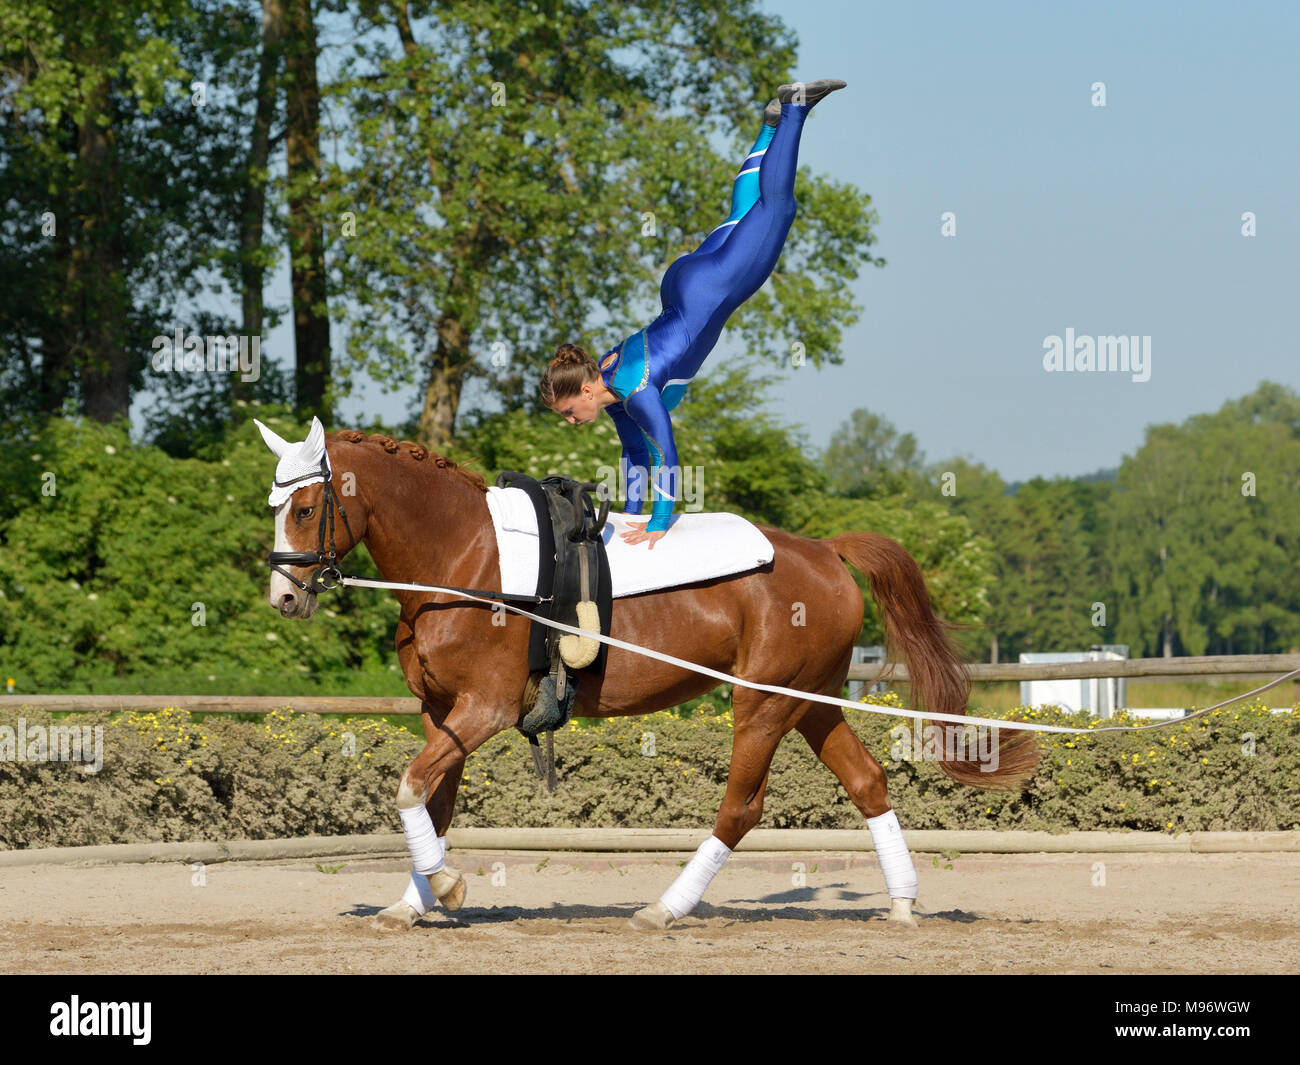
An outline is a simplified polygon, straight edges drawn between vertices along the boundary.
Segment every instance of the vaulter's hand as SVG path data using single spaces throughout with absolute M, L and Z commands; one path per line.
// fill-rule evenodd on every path
M 666 534 L 667 530 L 647 531 L 649 520 L 638 526 L 633 525 L 630 530 L 621 534 L 625 542 L 632 545 L 644 542 L 648 542 L 651 551 L 655 543 Z

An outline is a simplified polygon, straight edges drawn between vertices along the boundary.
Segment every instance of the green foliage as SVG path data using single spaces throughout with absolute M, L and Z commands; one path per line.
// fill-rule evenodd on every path
M 837 494 L 858 498 L 881 494 L 896 494 L 906 490 L 924 472 L 924 457 L 913 434 L 899 432 L 888 420 L 865 409 L 857 409 L 833 435 L 823 458 L 824 465 Z
M 341 596 L 324 604 L 309 624 L 285 624 L 266 602 L 269 573 L 264 560 L 273 540 L 273 522 L 265 497 L 275 462 L 249 421 L 221 451 L 205 460 L 172 458 L 156 447 L 133 444 L 121 428 L 69 420 L 53 420 L 0 475 L 0 666 L 26 691 L 90 683 L 98 678 L 136 674 L 245 672 L 293 683 L 295 678 L 359 668 L 379 669 L 390 664 L 397 605 L 390 596 Z M 290 439 L 301 439 L 306 429 L 266 414 L 274 428 Z M 353 571 L 375 573 L 363 551 L 349 562 Z
M 31 430 L 36 414 L 86 409 L 87 390 L 110 359 L 124 359 L 126 383 L 134 392 L 152 383 L 164 393 L 192 384 L 182 378 L 158 378 L 150 372 L 151 338 L 180 326 L 224 334 L 233 332 L 220 314 L 199 312 L 193 301 L 206 288 L 220 292 L 220 274 L 231 266 L 237 242 L 235 208 L 245 137 L 241 100 L 251 67 L 245 54 L 258 34 L 251 10 L 224 0 L 126 0 L 88 5 L 60 0 L 0 0 L 0 103 L 11 120 L 0 125 L 0 174 L 11 224 L 0 229 L 0 428 Z M 190 96 L 195 81 L 205 85 L 206 101 L 197 107 Z
M 423 743 L 401 726 L 371 719 L 327 721 L 314 715 L 274 714 L 259 724 L 209 718 L 200 724 L 179 709 L 75 719 L 104 725 L 103 770 L 93 775 L 71 763 L 0 760 L 0 848 L 178 840 L 259 838 L 399 831 L 392 799 L 396 779 Z M 1198 720 L 1140 733 L 1041 736 L 1041 769 L 1021 793 L 982 792 L 951 781 L 934 762 L 896 760 L 900 730 L 914 724 L 886 713 L 850 714 L 850 724 L 886 770 L 891 803 L 906 829 L 1134 830 L 1167 832 L 1296 830 L 1300 824 L 1300 709 L 1277 715 L 1258 703 L 1219 709 Z M 513 730 L 498 735 L 469 755 L 458 796 L 455 826 L 707 827 L 721 802 L 730 765 L 731 715 L 660 715 L 572 724 L 556 736 L 558 791 L 548 796 L 535 775 L 525 740 Z M 793 732 L 775 753 L 766 793 L 762 827 L 864 829 L 862 814 L 798 735 Z M 1018 708 L 1000 717 L 1077 726 L 1081 718 L 1050 708 Z M 50 715 L 26 712 L 27 727 L 50 725 Z M 1141 724 L 1122 716 L 1100 724 Z
M 340 76 L 326 89 L 348 133 L 348 150 L 327 174 L 324 216 L 333 229 L 346 214 L 356 223 L 333 241 L 334 281 L 348 303 L 348 357 L 340 378 L 363 371 L 393 388 L 416 385 L 437 408 L 439 424 L 449 430 L 465 380 L 484 376 L 509 407 L 536 406 L 535 383 L 558 342 L 571 341 L 601 352 L 649 320 L 662 271 L 678 256 L 693 249 L 723 218 L 738 164 L 758 131 L 762 109 L 794 64 L 793 35 L 750 0 L 730 4 L 723 19 L 708 4 L 659 1 L 594 0 L 529 7 L 493 2 L 438 9 L 395 27 L 390 8 L 364 7 L 354 12 L 356 34 L 340 56 Z M 859 313 L 847 285 L 871 259 L 875 216 L 868 197 L 851 186 L 800 174 L 800 213 L 770 287 L 745 304 L 730 323 L 753 351 L 785 354 L 796 336 L 814 363 L 839 361 L 839 336 Z
M 1111 549 L 1116 593 L 1121 603 L 1115 630 L 1136 654 L 1256 653 L 1300 648 L 1300 582 L 1294 562 L 1300 550 L 1300 397 L 1287 388 L 1265 382 L 1252 394 L 1226 404 L 1216 413 L 1193 416 L 1181 425 L 1150 426 L 1143 447 L 1121 464 L 1113 506 Z
M 1022 651 L 1076 650 L 1103 643 L 1128 644 L 1131 656 L 1287 652 L 1300 646 L 1300 582 L 1291 563 L 1300 547 L 1300 398 L 1288 388 L 1265 382 L 1254 393 L 1226 403 L 1217 413 L 1195 416 L 1179 426 L 1151 426 L 1143 447 L 1123 461 L 1117 475 L 1032 480 L 1010 489 L 995 472 L 964 458 L 932 464 L 917 495 L 965 517 L 985 547 L 993 573 L 982 632 L 965 634 L 963 645 L 972 656 L 1011 660 Z

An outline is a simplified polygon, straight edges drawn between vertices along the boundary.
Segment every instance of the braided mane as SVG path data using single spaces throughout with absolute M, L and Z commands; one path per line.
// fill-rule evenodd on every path
M 379 434 L 366 434 L 356 430 L 344 430 L 333 434 L 341 440 L 349 443 L 375 445 L 388 454 L 405 453 L 418 462 L 431 458 L 436 467 L 455 473 L 469 482 L 473 486 L 486 493 L 488 488 L 482 476 L 461 467 L 457 462 L 431 452 L 422 445 L 409 441 L 397 441 L 387 435 Z

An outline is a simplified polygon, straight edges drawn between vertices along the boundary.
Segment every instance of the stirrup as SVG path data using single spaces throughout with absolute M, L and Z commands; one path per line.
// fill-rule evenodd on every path
M 533 742 L 541 733 L 562 728 L 570 720 L 574 703 L 576 699 L 577 681 L 576 677 L 567 677 L 563 694 L 557 697 L 557 673 L 553 671 L 541 680 L 533 707 L 516 727 Z

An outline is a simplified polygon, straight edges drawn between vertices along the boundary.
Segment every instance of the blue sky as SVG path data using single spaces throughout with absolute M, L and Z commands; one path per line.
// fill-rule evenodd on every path
M 1116 465 L 1141 444 L 1145 426 L 1215 409 L 1267 378 L 1300 389 L 1300 346 L 1293 314 L 1298 284 L 1300 140 L 1300 6 L 1281 3 L 876 3 L 775 0 L 765 5 L 799 35 L 799 77 L 843 76 L 851 84 L 819 107 L 803 138 L 803 165 L 870 192 L 880 218 L 874 250 L 889 265 L 866 270 L 853 286 L 863 317 L 846 335 L 841 367 L 790 370 L 773 409 L 820 448 L 857 406 L 872 409 L 915 436 L 930 461 L 963 454 L 997 469 L 1008 480 L 1079 474 Z M 1141 383 L 1122 373 L 1048 373 L 1043 368 L 1044 339 L 1074 334 L 1150 336 L 1150 379 Z M 409 415 L 412 400 L 368 389 L 342 407 L 345 422 L 375 413 L 394 421 Z M 941 215 L 955 212 L 957 236 L 941 236 Z M 1257 236 L 1243 237 L 1241 216 L 1256 215 Z M 270 351 L 293 343 L 285 330 L 267 339 Z M 1092 105 L 1095 82 L 1105 83 L 1105 107 Z M 284 302 L 288 287 L 279 280 L 271 298 Z
M 850 179 L 871 194 L 880 217 L 876 250 L 889 264 L 860 278 L 854 289 L 865 313 L 847 336 L 842 367 L 791 374 L 783 408 L 820 446 L 857 405 L 869 407 L 915 435 L 931 460 L 967 453 L 1014 480 L 1036 475 L 1074 475 L 1113 465 L 1141 444 L 1145 426 L 1211 410 L 1269 378 L 1300 388 L 1300 353 L 1293 313 L 1298 286 L 1300 138 L 1300 6 L 1280 4 L 780 3 L 770 7 L 800 34 L 800 77 L 844 76 L 851 87 L 831 99 L 805 135 L 803 159 L 817 171 Z M 1048 373 L 1042 367 L 1044 337 L 1075 334 L 1151 336 L 1151 377 L 1141 384 L 1120 373 Z M 939 235 L 943 211 L 957 213 L 957 236 Z M 1241 236 L 1244 211 L 1257 215 L 1257 236 Z M 1105 83 L 1106 107 L 1092 107 L 1092 84 Z

